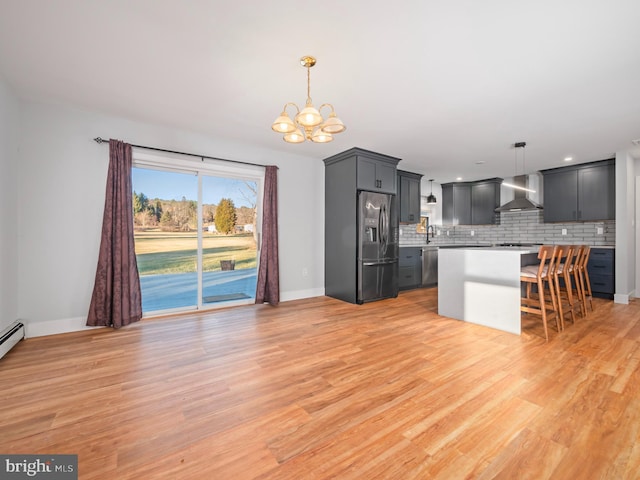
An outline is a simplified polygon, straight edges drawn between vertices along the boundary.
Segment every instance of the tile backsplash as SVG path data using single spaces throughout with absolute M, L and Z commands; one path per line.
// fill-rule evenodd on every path
M 567 244 L 582 243 L 594 246 L 601 245 L 615 245 L 615 220 L 595 222 L 567 223 L 544 223 L 542 210 L 510 212 L 500 212 L 500 225 L 445 225 L 433 226 L 436 236 L 430 238 L 430 244 L 436 245 L 449 244 L 463 244 L 467 245 L 480 244 L 519 243 L 550 244 Z M 400 245 L 412 245 L 421 246 L 426 244 L 426 233 L 416 233 L 416 224 L 400 224 Z

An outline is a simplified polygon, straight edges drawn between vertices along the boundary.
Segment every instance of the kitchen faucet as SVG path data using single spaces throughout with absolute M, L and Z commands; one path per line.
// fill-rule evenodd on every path
M 431 237 L 433 238 L 435 235 L 435 231 L 433 225 L 428 225 L 426 231 L 426 244 L 428 244 L 430 243 L 429 234 L 430 229 L 431 231 Z

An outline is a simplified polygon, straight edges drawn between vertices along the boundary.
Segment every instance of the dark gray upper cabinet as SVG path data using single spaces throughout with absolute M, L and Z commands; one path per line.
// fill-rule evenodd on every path
M 444 224 L 463 225 L 467 225 L 471 224 L 471 185 L 468 183 L 451 183 L 442 185 L 442 212 Z
M 496 178 L 472 182 L 461 182 L 442 184 L 442 199 L 443 223 L 457 225 L 471 225 L 492 224 L 496 223 L 497 216 L 494 210 L 500 206 L 500 185 L 503 179 Z
M 357 188 L 360 190 L 374 191 L 378 192 L 396 194 L 396 167 L 397 163 L 389 162 L 384 156 L 376 154 L 372 152 L 366 152 L 370 155 L 362 154 L 357 156 Z M 377 156 L 372 158 L 371 154 Z
M 544 182 L 544 222 L 588 221 L 611 220 L 615 219 L 615 160 L 611 159 L 568 167 L 564 167 L 542 171 Z
M 498 217 L 494 210 L 500 206 L 500 187 L 502 180 L 497 178 L 483 181 L 475 182 L 471 185 L 471 223 L 474 225 L 495 224 Z
M 577 221 L 577 201 L 578 193 L 577 170 L 569 170 L 548 174 L 543 171 L 544 191 L 544 222 Z
M 397 172 L 397 180 L 398 196 L 400 200 L 399 205 L 399 221 L 402 223 L 418 223 L 420 220 L 420 183 L 422 175 L 399 170 Z

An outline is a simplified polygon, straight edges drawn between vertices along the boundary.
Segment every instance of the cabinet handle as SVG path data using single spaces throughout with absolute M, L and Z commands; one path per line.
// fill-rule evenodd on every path
M 578 214 L 578 220 L 581 219 L 581 212 L 579 209 Z

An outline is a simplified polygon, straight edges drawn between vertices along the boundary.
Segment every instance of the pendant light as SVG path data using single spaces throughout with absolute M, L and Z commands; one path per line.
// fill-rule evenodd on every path
M 430 179 L 431 187 L 431 192 L 427 197 L 427 204 L 431 204 L 430 205 L 438 203 L 436 198 L 433 194 L 433 190 L 432 186 L 434 179 Z
M 536 191 L 532 189 L 528 188 L 523 184 L 518 184 L 517 179 L 519 178 L 518 173 L 518 155 L 517 153 L 518 149 L 522 149 L 522 165 L 523 169 L 522 176 L 526 175 L 525 158 L 525 152 L 526 142 L 514 142 L 515 158 L 515 168 L 514 183 L 508 183 L 503 181 L 502 184 L 506 187 L 533 193 L 536 193 Z

